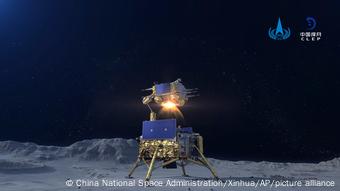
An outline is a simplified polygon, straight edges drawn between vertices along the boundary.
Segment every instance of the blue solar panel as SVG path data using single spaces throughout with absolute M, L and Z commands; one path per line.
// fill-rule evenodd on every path
M 155 86 L 155 89 L 156 95 L 160 95 L 168 93 L 170 93 L 171 90 L 170 83 L 164 83 L 160 84 L 156 84 Z
M 176 120 L 174 119 L 163 119 L 165 120 L 146 121 L 143 122 L 142 137 L 144 139 L 174 139 L 176 136 Z

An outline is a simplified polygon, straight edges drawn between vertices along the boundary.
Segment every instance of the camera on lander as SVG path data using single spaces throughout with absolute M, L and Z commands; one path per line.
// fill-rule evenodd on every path
M 169 112 L 180 112 L 179 107 L 184 106 L 189 98 L 196 96 L 197 89 L 186 89 L 180 78 L 175 81 L 170 83 L 162 83 L 153 85 L 151 88 L 144 90 L 153 92 L 150 95 L 143 97 L 143 104 L 147 105 L 150 110 L 150 119 L 142 123 L 142 134 L 139 138 L 139 150 L 137 159 L 127 177 L 131 177 L 137 167 L 144 165 L 148 168 L 145 179 L 150 180 L 153 170 L 160 167 L 167 168 L 176 168 L 180 166 L 182 170 L 183 176 L 187 176 L 185 166 L 191 163 L 203 166 L 209 169 L 214 178 L 218 178 L 215 171 L 206 158 L 203 153 L 203 137 L 193 131 L 192 127 L 183 127 L 177 126 L 177 118 L 157 119 L 157 115 L 150 105 L 153 102 L 162 107 L 160 108 Z M 157 167 L 155 161 L 159 161 Z

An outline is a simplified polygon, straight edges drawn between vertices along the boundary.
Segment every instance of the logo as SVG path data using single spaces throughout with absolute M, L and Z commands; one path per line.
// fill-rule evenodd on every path
M 316 20 L 312 17 L 308 17 L 306 18 L 307 26 L 308 26 L 307 30 L 310 31 L 314 30 L 316 27 Z
M 278 20 L 277 25 L 275 29 L 269 28 L 268 33 L 269 37 L 274 40 L 285 40 L 290 37 L 291 31 L 290 33 L 290 28 L 283 28 L 281 22 L 280 18 L 278 18 Z
M 304 42 L 315 42 L 321 40 L 322 33 L 319 31 L 314 31 L 317 25 L 316 19 L 313 17 L 306 17 L 306 21 L 307 25 L 306 31 L 304 31 L 300 32 L 300 40 Z

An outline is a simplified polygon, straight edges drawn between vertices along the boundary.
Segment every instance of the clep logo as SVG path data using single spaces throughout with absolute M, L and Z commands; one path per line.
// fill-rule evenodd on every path
M 314 30 L 316 27 L 316 21 L 314 17 L 308 17 L 306 18 L 307 26 L 307 30 L 310 31 Z
M 272 29 L 271 27 L 269 28 L 268 33 L 269 37 L 274 40 L 285 40 L 290 37 L 291 31 L 290 33 L 290 29 L 289 27 L 287 28 L 283 28 L 281 22 L 280 18 L 278 18 L 278 20 L 276 28 Z
M 314 17 L 308 16 L 310 17 L 306 17 L 306 31 L 301 31 L 300 34 L 300 41 L 308 43 L 311 42 L 317 42 L 321 40 L 322 33 L 320 32 L 322 31 L 316 31 L 315 29 L 317 25 L 316 19 Z

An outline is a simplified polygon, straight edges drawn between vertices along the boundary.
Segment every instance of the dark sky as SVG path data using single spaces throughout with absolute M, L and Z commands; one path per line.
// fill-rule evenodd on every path
M 133 138 L 140 135 L 142 121 L 148 119 L 148 109 L 140 103 L 144 93 L 141 89 L 150 87 L 154 81 L 167 83 L 181 77 L 188 88 L 199 88 L 200 96 L 191 100 L 183 109 L 186 123 L 204 136 L 207 155 L 236 160 L 318 161 L 340 156 L 339 140 L 340 130 L 339 113 L 340 99 L 340 36 L 339 13 L 340 3 L 333 1 L 280 1 L 270 3 L 237 1 L 131 1 L 46 0 L 0 0 L 0 140 L 32 141 L 41 144 L 65 145 L 87 138 L 111 138 L 116 137 Z M 316 30 L 322 32 L 322 41 L 313 43 L 299 42 L 299 31 L 306 31 L 306 16 L 314 16 L 318 22 Z M 279 16 L 285 27 L 290 27 L 293 36 L 284 41 L 273 41 L 268 36 L 268 27 L 275 27 Z

